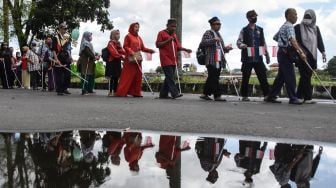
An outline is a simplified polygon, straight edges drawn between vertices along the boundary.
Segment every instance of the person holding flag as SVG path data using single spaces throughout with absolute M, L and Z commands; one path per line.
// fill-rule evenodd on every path
M 268 95 L 269 90 L 269 86 L 266 73 L 267 70 L 263 61 L 263 54 L 266 58 L 266 63 L 269 64 L 270 62 L 270 58 L 268 53 L 264 35 L 263 28 L 257 25 L 256 26 L 257 18 L 257 14 L 255 10 L 251 10 L 246 13 L 246 17 L 249 23 L 247 26 L 242 29 L 240 33 L 237 41 L 237 45 L 240 50 L 241 48 L 241 60 L 242 64 L 241 68 L 242 74 L 242 82 L 241 89 L 242 101 L 251 101 L 248 97 L 248 93 L 249 81 L 251 74 L 252 69 L 254 69 L 260 83 L 263 93 L 264 97 Z
M 171 98 L 175 99 L 183 96 L 183 95 L 175 85 L 174 76 L 176 69 L 178 60 L 176 55 L 178 51 L 184 51 L 190 53 L 193 51 L 189 49 L 183 48 L 177 38 L 176 33 L 176 29 L 177 23 L 176 19 L 169 19 L 167 22 L 167 28 L 159 32 L 157 38 L 156 43 L 156 47 L 159 48 L 161 66 L 165 75 L 165 79 L 161 89 L 159 98 L 163 99 L 170 98 L 167 93 L 170 92 Z

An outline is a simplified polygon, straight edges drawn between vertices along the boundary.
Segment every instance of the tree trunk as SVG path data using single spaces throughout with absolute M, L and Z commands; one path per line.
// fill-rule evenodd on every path
M 175 18 L 177 21 L 177 26 L 176 31 L 177 37 L 182 44 L 182 8 L 183 0 L 171 0 L 170 15 L 171 18 Z M 182 60 L 181 55 L 182 54 L 178 53 L 178 68 L 181 73 L 182 67 Z
M 4 42 L 9 43 L 9 11 L 8 2 L 5 0 L 3 2 L 3 30 L 4 38 Z

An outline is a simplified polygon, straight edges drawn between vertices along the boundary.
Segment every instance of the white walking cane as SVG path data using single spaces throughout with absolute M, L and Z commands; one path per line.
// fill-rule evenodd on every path
M 154 95 L 154 93 L 150 85 L 149 84 L 147 79 L 143 72 L 141 66 L 140 68 L 140 64 L 139 64 L 137 59 L 134 57 L 136 63 L 140 71 L 141 72 L 144 79 L 147 85 L 150 90 L 152 95 Z
M 14 70 L 12 70 L 15 76 L 17 81 L 19 82 L 20 86 L 21 88 L 22 86 L 22 84 L 19 79 L 17 75 Z
M 42 86 L 42 90 L 41 91 L 45 90 L 44 89 L 44 81 L 43 76 L 44 78 L 43 67 L 43 61 L 41 64 L 42 77 L 41 75 Z
M 240 100 L 240 96 L 237 88 L 232 75 L 231 70 L 228 63 L 226 63 L 227 68 L 229 72 L 229 74 L 231 78 L 231 80 L 234 86 L 236 94 L 237 94 L 238 98 L 238 100 Z M 222 42 L 219 42 L 221 50 L 225 58 L 225 55 L 223 47 L 221 43 Z
M 62 67 L 71 73 L 76 76 L 83 81 L 87 83 L 88 81 L 86 80 L 86 76 L 85 74 L 85 79 L 77 74 L 77 73 L 74 72 L 68 68 L 62 65 Z M 86 73 L 87 75 L 87 72 Z
M 5 61 L 2 61 L 4 69 L 5 76 L 7 85 L 8 88 L 9 86 L 7 74 L 6 66 L 5 65 Z M 4 86 L 3 85 L 3 87 L 4 87 Z
M 181 91 L 181 87 L 179 75 L 178 70 L 179 72 L 176 59 L 176 56 L 174 44 L 172 39 L 171 43 L 173 51 L 174 58 L 176 69 L 176 73 L 178 81 L 179 91 L 181 94 L 182 92 Z
M 55 78 L 54 73 L 54 69 L 55 68 L 51 67 L 51 71 L 53 82 L 53 88 L 56 89 Z M 48 89 L 49 91 L 49 87 L 48 85 Z M 49 79 L 49 78 L 48 77 L 48 79 Z
M 333 97 L 327 88 L 325 87 L 320 78 L 317 74 L 312 68 L 308 62 L 307 60 L 304 61 L 305 63 L 308 67 L 313 73 L 314 75 L 318 80 L 321 85 L 325 90 L 332 100 L 334 104 L 335 103 L 336 103 L 335 99 Z

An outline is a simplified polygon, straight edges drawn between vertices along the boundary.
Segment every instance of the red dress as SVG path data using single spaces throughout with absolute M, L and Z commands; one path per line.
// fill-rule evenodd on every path
M 117 91 L 116 96 L 122 97 L 126 97 L 127 95 L 131 95 L 135 97 L 137 97 L 142 96 L 141 92 L 142 82 L 142 67 L 140 62 L 139 65 L 134 63 L 130 63 L 127 58 L 125 58 L 125 62 L 124 62 Z M 140 36 L 131 32 L 125 36 L 124 42 L 124 46 L 123 46 L 126 52 L 126 57 L 127 57 L 136 52 L 140 51 L 149 53 L 153 53 L 153 50 L 149 49 L 145 47 L 142 40 Z M 134 24 L 132 24 L 129 31 L 131 31 L 131 27 L 133 29 Z

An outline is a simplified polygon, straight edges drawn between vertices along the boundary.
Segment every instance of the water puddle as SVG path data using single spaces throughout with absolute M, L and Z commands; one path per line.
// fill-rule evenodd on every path
M 336 150 L 335 145 L 323 143 L 286 143 L 282 141 L 270 140 L 264 140 L 256 138 L 216 136 L 179 134 L 172 135 L 152 132 L 85 131 L 74 130 L 74 131 L 46 133 L 2 133 L 0 137 L 0 187 L 119 187 L 138 188 L 159 187 L 188 188 L 223 187 L 233 188 L 238 187 L 265 187 L 269 188 L 282 186 L 301 187 L 333 187 L 335 174 Z

